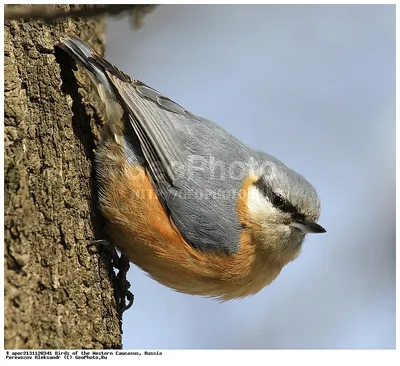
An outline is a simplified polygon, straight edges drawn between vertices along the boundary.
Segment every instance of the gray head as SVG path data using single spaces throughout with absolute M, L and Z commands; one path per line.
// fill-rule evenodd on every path
M 275 250 L 282 250 L 292 252 L 298 251 L 306 233 L 323 233 L 327 231 L 316 222 L 320 214 L 320 202 L 314 187 L 303 177 L 289 168 L 273 157 L 262 153 L 262 166 L 254 169 L 254 182 L 250 188 L 247 200 L 247 207 L 249 219 L 257 228 L 257 233 L 263 243 Z

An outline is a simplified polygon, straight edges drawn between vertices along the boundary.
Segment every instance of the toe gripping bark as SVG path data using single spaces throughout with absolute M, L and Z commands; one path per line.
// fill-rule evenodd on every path
M 110 255 L 112 260 L 113 267 L 118 269 L 118 273 L 116 277 L 117 281 L 118 307 L 121 314 L 132 306 L 134 300 L 134 296 L 129 290 L 130 284 L 126 277 L 130 265 L 129 258 L 121 252 L 121 256 L 118 256 L 115 246 L 106 240 L 94 240 L 87 245 L 89 253 L 94 254 L 101 252 L 103 250 L 107 251 Z

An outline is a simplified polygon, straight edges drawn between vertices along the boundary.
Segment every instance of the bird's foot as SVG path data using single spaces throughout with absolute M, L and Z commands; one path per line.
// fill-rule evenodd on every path
M 121 253 L 121 256 L 119 256 L 114 245 L 106 240 L 103 239 L 99 240 L 94 240 L 87 245 L 89 253 L 94 254 L 100 253 L 103 250 L 107 251 L 110 254 L 113 266 L 113 267 L 118 269 L 118 273 L 116 277 L 117 281 L 118 307 L 121 313 L 121 314 L 132 306 L 134 300 L 134 296 L 129 289 L 131 285 L 126 276 L 130 266 L 129 258 L 125 254 Z M 127 304 L 126 299 L 128 302 Z

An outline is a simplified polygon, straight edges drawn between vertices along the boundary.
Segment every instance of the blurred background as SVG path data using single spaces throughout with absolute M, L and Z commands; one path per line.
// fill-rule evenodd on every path
M 147 349 L 249 348 L 253 349 L 352 348 L 395 348 L 395 5 L 301 5 L 164 6 L 159 7 L 144 19 L 144 26 L 139 30 L 132 29 L 127 18 L 108 18 L 106 58 L 127 73 L 160 91 L 192 112 L 214 121 L 246 143 L 274 155 L 307 178 L 316 187 L 322 202 L 321 224 L 329 231 L 323 235 L 308 235 L 300 258 L 285 267 L 274 283 L 253 297 L 220 304 L 213 300 L 177 293 L 153 281 L 132 264 L 129 276 L 135 296 L 134 306 L 124 314 L 123 331 L 124 348 Z

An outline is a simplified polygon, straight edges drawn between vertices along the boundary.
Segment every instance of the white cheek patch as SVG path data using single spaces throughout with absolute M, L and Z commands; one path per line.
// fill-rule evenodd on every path
M 254 220 L 254 219 L 258 222 L 266 221 L 265 220 L 266 217 L 272 214 L 276 211 L 272 205 L 264 196 L 255 186 L 250 186 L 249 189 L 247 199 L 247 209 L 250 217 Z

